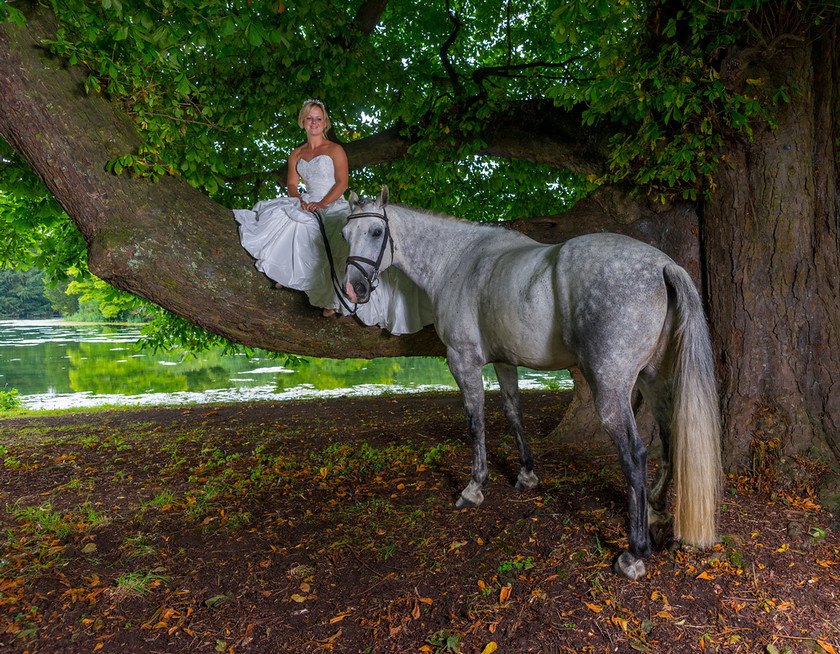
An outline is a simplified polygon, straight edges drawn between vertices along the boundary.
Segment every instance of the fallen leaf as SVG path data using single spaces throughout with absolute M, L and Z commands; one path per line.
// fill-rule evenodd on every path
M 699 579 L 712 580 L 716 579 L 716 575 L 712 575 L 707 571 L 705 571 L 696 576 L 696 579 Z
M 484 648 L 480 654 L 493 654 L 498 648 L 497 642 L 491 641 Z
M 298 603 L 302 603 L 306 601 L 307 597 L 304 596 L 296 593 L 289 598 L 293 601 Z
M 226 595 L 218 595 L 205 600 L 204 605 L 209 608 L 212 608 L 230 598 Z
M 595 613 L 600 613 L 603 609 L 603 607 L 585 602 L 584 601 L 585 606 Z
M 626 632 L 628 628 L 628 620 L 624 619 L 617 616 L 611 616 L 610 621 L 613 625 L 618 626 L 621 630 Z
M 499 598 L 499 603 L 503 603 L 507 602 L 511 594 L 512 586 L 505 586 L 501 588 Z
M 342 633 L 342 629 L 340 627 L 337 632 L 331 636 L 325 639 L 316 641 L 323 644 L 332 644 L 336 639 L 340 637 Z
M 817 644 L 823 649 L 825 650 L 827 654 L 837 654 L 837 650 L 830 644 L 824 641 L 817 640 Z

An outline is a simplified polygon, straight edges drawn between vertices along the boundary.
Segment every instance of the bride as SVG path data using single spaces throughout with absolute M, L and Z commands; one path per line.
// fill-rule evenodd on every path
M 293 150 L 289 156 L 287 188 L 289 196 L 257 203 L 252 210 L 234 210 L 242 245 L 256 260 L 255 267 L 282 287 L 305 291 L 314 306 L 323 307 L 325 316 L 349 312 L 339 300 L 333 286 L 323 238 L 314 212 L 318 211 L 323 220 L 337 272 L 345 269 L 348 248 L 341 234 L 350 208 L 343 195 L 348 186 L 348 166 L 346 154 L 338 143 L 327 140 L 326 133 L 332 124 L 322 101 L 310 99 L 303 103 L 297 122 L 306 131 L 306 142 Z M 379 284 L 368 303 L 356 307 L 356 316 L 365 324 L 378 326 L 396 334 L 412 333 L 433 322 L 433 314 L 429 297 L 398 270 L 389 267 L 381 275 Z M 298 189 L 301 181 L 306 189 L 302 195 Z

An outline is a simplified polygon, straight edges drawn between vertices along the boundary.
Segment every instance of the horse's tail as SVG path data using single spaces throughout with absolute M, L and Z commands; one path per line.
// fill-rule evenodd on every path
M 721 479 L 721 465 L 720 446 L 721 434 L 719 401 L 715 379 L 712 348 L 699 294 L 687 272 L 676 264 L 667 264 L 664 269 L 665 280 L 673 291 L 676 321 L 674 333 L 676 357 L 673 384 L 673 411 L 671 423 L 672 447 L 672 463 L 675 489 L 674 534 L 678 540 L 706 549 L 716 541 L 716 521 Z

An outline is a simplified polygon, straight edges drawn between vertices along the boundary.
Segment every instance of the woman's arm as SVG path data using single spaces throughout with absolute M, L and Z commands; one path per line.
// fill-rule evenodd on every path
M 291 197 L 299 198 L 303 209 L 303 201 L 300 196 L 299 186 L 300 178 L 297 172 L 297 163 L 300 156 L 300 148 L 295 148 L 290 154 L 288 163 L 287 182 L 287 194 Z

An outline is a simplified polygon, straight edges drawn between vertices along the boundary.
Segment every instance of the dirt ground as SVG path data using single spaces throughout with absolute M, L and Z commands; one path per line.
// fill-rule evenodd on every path
M 673 546 L 650 557 L 647 578 L 633 582 L 613 576 L 609 565 L 625 545 L 625 489 L 612 445 L 548 439 L 570 399 L 565 392 L 527 392 L 522 402 L 542 484 L 534 491 L 518 492 L 511 485 L 517 471 L 515 448 L 496 394 L 488 395 L 488 449 L 492 476 L 481 508 L 457 511 L 452 504 L 468 478 L 470 461 L 459 395 L 447 394 L 122 410 L 0 420 L 2 527 L 0 559 L 0 650 L 20 652 L 465 652 L 840 652 L 840 545 L 833 517 L 819 506 L 812 489 L 824 468 L 811 461 L 788 461 L 795 481 L 783 486 L 767 470 L 728 478 L 721 509 L 721 543 L 706 553 Z

